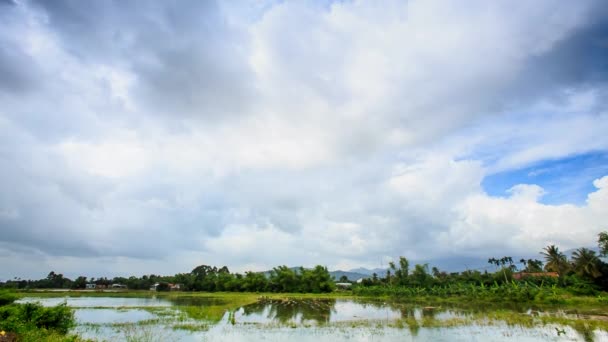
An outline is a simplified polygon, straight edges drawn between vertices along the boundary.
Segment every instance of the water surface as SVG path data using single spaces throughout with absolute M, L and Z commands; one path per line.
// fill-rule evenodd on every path
M 73 331 L 87 338 L 102 340 L 123 340 L 135 337 L 145 341 L 286 341 L 514 341 L 608 341 L 608 332 L 586 327 L 584 317 L 578 325 L 564 325 L 542 322 L 540 318 L 531 317 L 553 316 L 568 317 L 563 311 L 514 310 L 511 314 L 529 318 L 532 324 L 517 325 L 490 318 L 495 311 L 485 308 L 429 307 L 385 301 L 346 299 L 300 299 L 286 298 L 278 299 L 260 298 L 255 302 L 244 305 L 231 305 L 230 298 L 185 296 L 136 298 L 102 297 L 24 298 L 19 302 L 31 302 L 38 301 L 47 306 L 65 303 L 74 308 L 78 325 Z

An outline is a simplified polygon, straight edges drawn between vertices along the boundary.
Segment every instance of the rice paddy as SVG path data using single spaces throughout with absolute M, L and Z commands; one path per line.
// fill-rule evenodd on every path
M 309 295 L 263 295 L 251 293 L 239 294 L 204 294 L 174 293 L 158 296 L 140 293 L 128 293 L 124 296 L 93 296 L 62 294 L 35 296 L 31 293 L 20 301 L 38 301 L 50 306 L 64 301 L 74 308 L 78 324 L 73 332 L 85 338 L 98 341 L 124 340 L 129 341 L 174 341 L 266 340 L 324 341 L 361 340 L 391 341 L 396 340 L 481 340 L 483 336 L 491 336 L 491 340 L 509 340 L 516 338 L 525 341 L 565 340 L 600 341 L 608 338 L 608 311 L 601 306 L 585 308 L 548 306 L 544 307 L 519 305 L 514 307 L 450 303 L 421 304 L 338 295 L 313 296 Z

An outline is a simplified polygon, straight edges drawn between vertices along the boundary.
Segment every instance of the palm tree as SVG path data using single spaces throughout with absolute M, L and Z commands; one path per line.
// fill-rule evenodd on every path
M 573 265 L 574 269 L 578 275 L 591 278 L 597 278 L 603 274 L 599 271 L 599 260 L 594 251 L 586 248 L 578 248 L 572 255 Z
M 598 243 L 600 251 L 600 255 L 606 257 L 608 257 L 608 232 L 606 231 L 605 231 L 598 234 Z
M 557 272 L 560 278 L 563 277 L 568 270 L 569 266 L 566 256 L 562 253 L 559 250 L 555 245 L 551 245 L 544 248 L 544 252 L 540 252 L 544 257 L 546 261 L 545 268 L 546 271 L 550 271 Z

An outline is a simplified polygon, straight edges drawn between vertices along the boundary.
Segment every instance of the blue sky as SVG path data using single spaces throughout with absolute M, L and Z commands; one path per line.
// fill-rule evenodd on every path
M 195 1 L 147 2 L 0 0 L 0 266 L 0 277 L 44 277 L 51 269 L 74 277 L 186 272 L 201 264 L 226 265 L 236 271 L 265 270 L 278 264 L 312 266 L 320 263 L 334 269 L 380 266 L 403 255 L 413 260 L 484 258 L 498 254 L 516 256 L 536 255 L 546 244 L 556 244 L 564 250 L 593 245 L 608 221 L 608 8 L 602 0 L 565 1 L 543 0 L 526 2 L 425 0 L 391 1 Z
M 492 196 L 509 196 L 508 190 L 518 184 L 535 184 L 541 186 L 546 193 L 539 199 L 542 204 L 569 204 L 584 205 L 588 194 L 594 191 L 593 180 L 600 178 L 608 173 L 608 153 L 602 151 L 587 153 L 555 160 L 542 160 L 522 168 L 489 175 L 484 178 L 482 184 L 485 191 Z

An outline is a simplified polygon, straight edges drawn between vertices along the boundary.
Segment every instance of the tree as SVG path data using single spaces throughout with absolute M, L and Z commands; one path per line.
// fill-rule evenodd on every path
M 432 278 L 430 274 L 429 276 L 428 269 L 428 264 L 422 264 L 424 265 L 416 264 L 411 276 L 413 283 L 414 283 L 419 286 L 428 286 L 432 282 Z
M 389 267 L 393 270 L 394 274 L 394 282 L 395 282 L 399 285 L 406 285 L 407 283 L 407 279 L 409 275 L 409 261 L 404 257 L 400 256 L 399 259 L 399 268 L 397 268 L 394 262 L 389 262 Z
M 252 272 L 248 271 L 245 275 L 242 282 L 242 290 L 247 291 L 254 291 L 259 292 L 266 291 L 268 284 L 268 280 L 263 273 Z
M 598 234 L 598 243 L 600 251 L 600 256 L 607 257 L 608 257 L 608 232 L 605 231 Z
M 203 291 L 213 291 L 217 290 L 217 285 L 218 271 L 217 267 L 214 267 L 206 265 L 200 265 L 195 268 L 191 271 L 191 275 L 194 277 L 193 286 L 192 284 L 194 290 Z M 223 267 L 220 269 L 223 275 L 229 270 L 225 267 Z
M 559 248 L 554 245 L 550 245 L 544 248 L 544 252 L 540 252 L 544 257 L 546 261 L 545 266 L 545 271 L 550 271 L 557 272 L 560 279 L 563 279 L 570 267 L 567 258 L 564 254 L 559 251 Z
M 503 275 L 505 280 L 505 283 L 508 282 L 507 273 L 507 269 L 511 271 L 512 272 L 515 266 L 513 265 L 513 261 L 512 257 L 509 257 L 505 256 L 500 259 L 492 258 L 488 259 L 488 263 L 495 265 L 497 267 L 502 266 Z M 506 266 L 509 265 L 508 267 Z
M 76 278 L 72 284 L 71 288 L 74 289 L 84 289 L 86 286 L 87 282 L 87 278 L 83 276 L 80 276 Z
M 436 267 L 432 267 L 432 269 L 431 271 L 434 278 L 438 280 L 443 281 L 448 277 L 447 273 L 443 271 L 441 271 Z
M 297 288 L 300 282 L 299 280 L 300 276 L 295 271 L 284 265 L 273 268 L 270 273 L 270 277 L 269 281 L 272 291 L 277 292 L 297 292 Z
M 603 274 L 600 271 L 599 259 L 596 255 L 594 251 L 586 248 L 580 248 L 573 252 L 572 257 L 574 271 L 580 276 L 589 278 L 593 279 L 597 278 Z
M 542 272 L 543 268 L 543 266 L 542 261 L 534 259 L 522 259 L 524 258 L 520 259 L 520 263 L 522 263 L 524 267 L 522 271 L 532 273 Z
M 156 288 L 156 291 L 163 292 L 165 292 L 170 291 L 170 287 L 168 283 L 164 282 L 160 282 Z
M 215 267 L 213 267 L 206 265 L 200 265 L 193 269 L 191 272 L 194 276 L 202 278 L 205 278 L 208 274 L 215 273 Z

